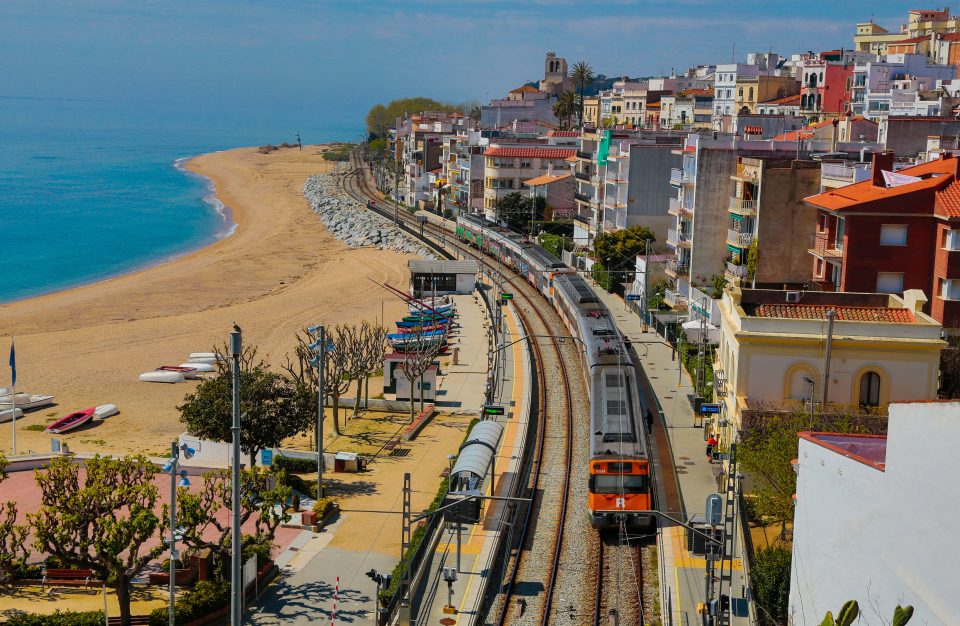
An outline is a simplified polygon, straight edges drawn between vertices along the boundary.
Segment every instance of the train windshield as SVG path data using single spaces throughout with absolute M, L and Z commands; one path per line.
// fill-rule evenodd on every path
M 616 474 L 610 475 L 597 474 L 593 476 L 594 479 L 593 492 L 600 494 L 608 494 L 625 493 L 629 494 L 638 493 L 645 493 L 648 489 L 648 475 L 642 475 Z

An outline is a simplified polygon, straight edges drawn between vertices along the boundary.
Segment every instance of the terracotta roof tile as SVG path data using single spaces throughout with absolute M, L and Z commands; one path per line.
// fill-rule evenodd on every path
M 488 156 L 515 157 L 565 159 L 568 157 L 574 156 L 576 152 L 576 148 L 562 148 L 541 146 L 531 147 L 499 147 L 495 146 L 487 149 L 483 155 Z
M 847 321 L 897 323 L 914 323 L 915 319 L 911 311 L 903 308 L 835 306 L 822 305 L 784 304 L 761 304 L 756 306 L 752 314 L 755 317 L 779 318 L 813 320 L 827 319 L 827 310 L 836 310 L 836 321 Z
M 785 105 L 790 105 L 799 104 L 801 100 L 801 95 L 794 95 L 781 98 L 765 101 L 759 104 L 772 105 L 780 104 Z
M 510 91 L 510 93 L 539 93 L 538 89 L 529 85 L 525 85 Z
M 943 189 L 937 192 L 935 205 L 936 213 L 944 215 L 948 217 L 960 217 L 960 182 L 954 180 Z
M 580 137 L 580 131 L 576 130 L 550 130 L 547 134 L 547 136 L 556 137 Z

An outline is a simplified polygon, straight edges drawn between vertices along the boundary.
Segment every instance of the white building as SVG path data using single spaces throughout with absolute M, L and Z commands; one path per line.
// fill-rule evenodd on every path
M 496 221 L 497 217 L 497 204 L 500 199 L 512 192 L 525 192 L 522 182 L 547 174 L 566 173 L 570 168 L 565 159 L 574 156 L 577 151 L 574 147 L 528 144 L 507 145 L 491 143 L 485 152 L 484 177 L 484 202 L 483 209 L 487 218 Z
M 819 624 L 828 610 L 835 614 L 846 601 L 856 600 L 860 608 L 860 625 L 888 625 L 897 604 L 914 606 L 913 624 L 960 624 L 955 567 L 960 552 L 954 533 L 960 509 L 955 479 L 960 473 L 960 457 L 955 449 L 960 438 L 960 401 L 924 403 L 896 403 L 889 406 L 888 437 L 801 432 L 797 464 L 798 475 L 794 521 L 789 610 L 789 623 L 798 625 Z
M 740 63 L 720 64 L 716 66 L 714 77 L 714 93 L 713 106 L 714 110 L 713 129 L 721 132 L 732 133 L 736 131 L 736 118 L 737 112 L 735 102 L 737 98 L 737 82 L 739 78 L 748 77 L 757 77 L 761 73 L 777 74 L 776 68 L 780 60 L 779 56 L 775 53 L 750 53 L 747 58 L 747 63 Z
M 897 96 L 898 104 L 910 98 L 902 92 L 911 92 L 931 90 L 935 88 L 938 81 L 947 81 L 957 76 L 957 68 L 953 65 L 943 65 L 932 63 L 924 54 L 888 54 L 875 61 L 854 65 L 851 108 L 854 115 L 860 115 L 875 120 L 890 115 L 895 90 L 899 92 Z

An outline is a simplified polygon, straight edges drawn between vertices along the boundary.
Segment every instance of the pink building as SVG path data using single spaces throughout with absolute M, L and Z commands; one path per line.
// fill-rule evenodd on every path
M 852 84 L 853 64 L 842 61 L 833 61 L 824 59 L 830 53 L 821 53 L 817 59 L 809 59 L 803 62 L 802 68 L 800 114 L 843 114 L 849 109 L 850 95 Z

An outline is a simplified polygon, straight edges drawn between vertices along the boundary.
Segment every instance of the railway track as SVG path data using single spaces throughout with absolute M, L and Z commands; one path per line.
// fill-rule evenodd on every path
M 462 258 L 474 258 L 487 265 L 488 274 L 502 286 L 508 282 L 517 296 L 513 301 L 522 325 L 529 335 L 542 335 L 530 341 L 537 367 L 539 429 L 535 458 L 528 481 L 528 493 L 535 495 L 526 510 L 520 509 L 512 524 L 521 526 L 510 534 L 519 535 L 518 550 L 508 553 L 503 586 L 489 608 L 487 623 L 521 626 L 540 624 L 609 624 L 609 610 L 616 609 L 620 624 L 639 624 L 643 612 L 640 603 L 642 585 L 640 548 L 599 536 L 589 525 L 586 474 L 578 469 L 586 467 L 589 456 L 589 401 L 576 343 L 556 338 L 569 334 L 555 315 L 544 315 L 542 309 L 549 306 L 538 291 L 517 275 L 495 267 L 485 255 L 457 240 L 455 234 L 431 223 L 419 225 L 406 210 L 394 213 L 400 221 L 431 236 Z M 346 192 L 360 202 L 384 202 L 370 188 L 360 161 L 353 156 L 351 171 L 343 175 L 342 184 Z

